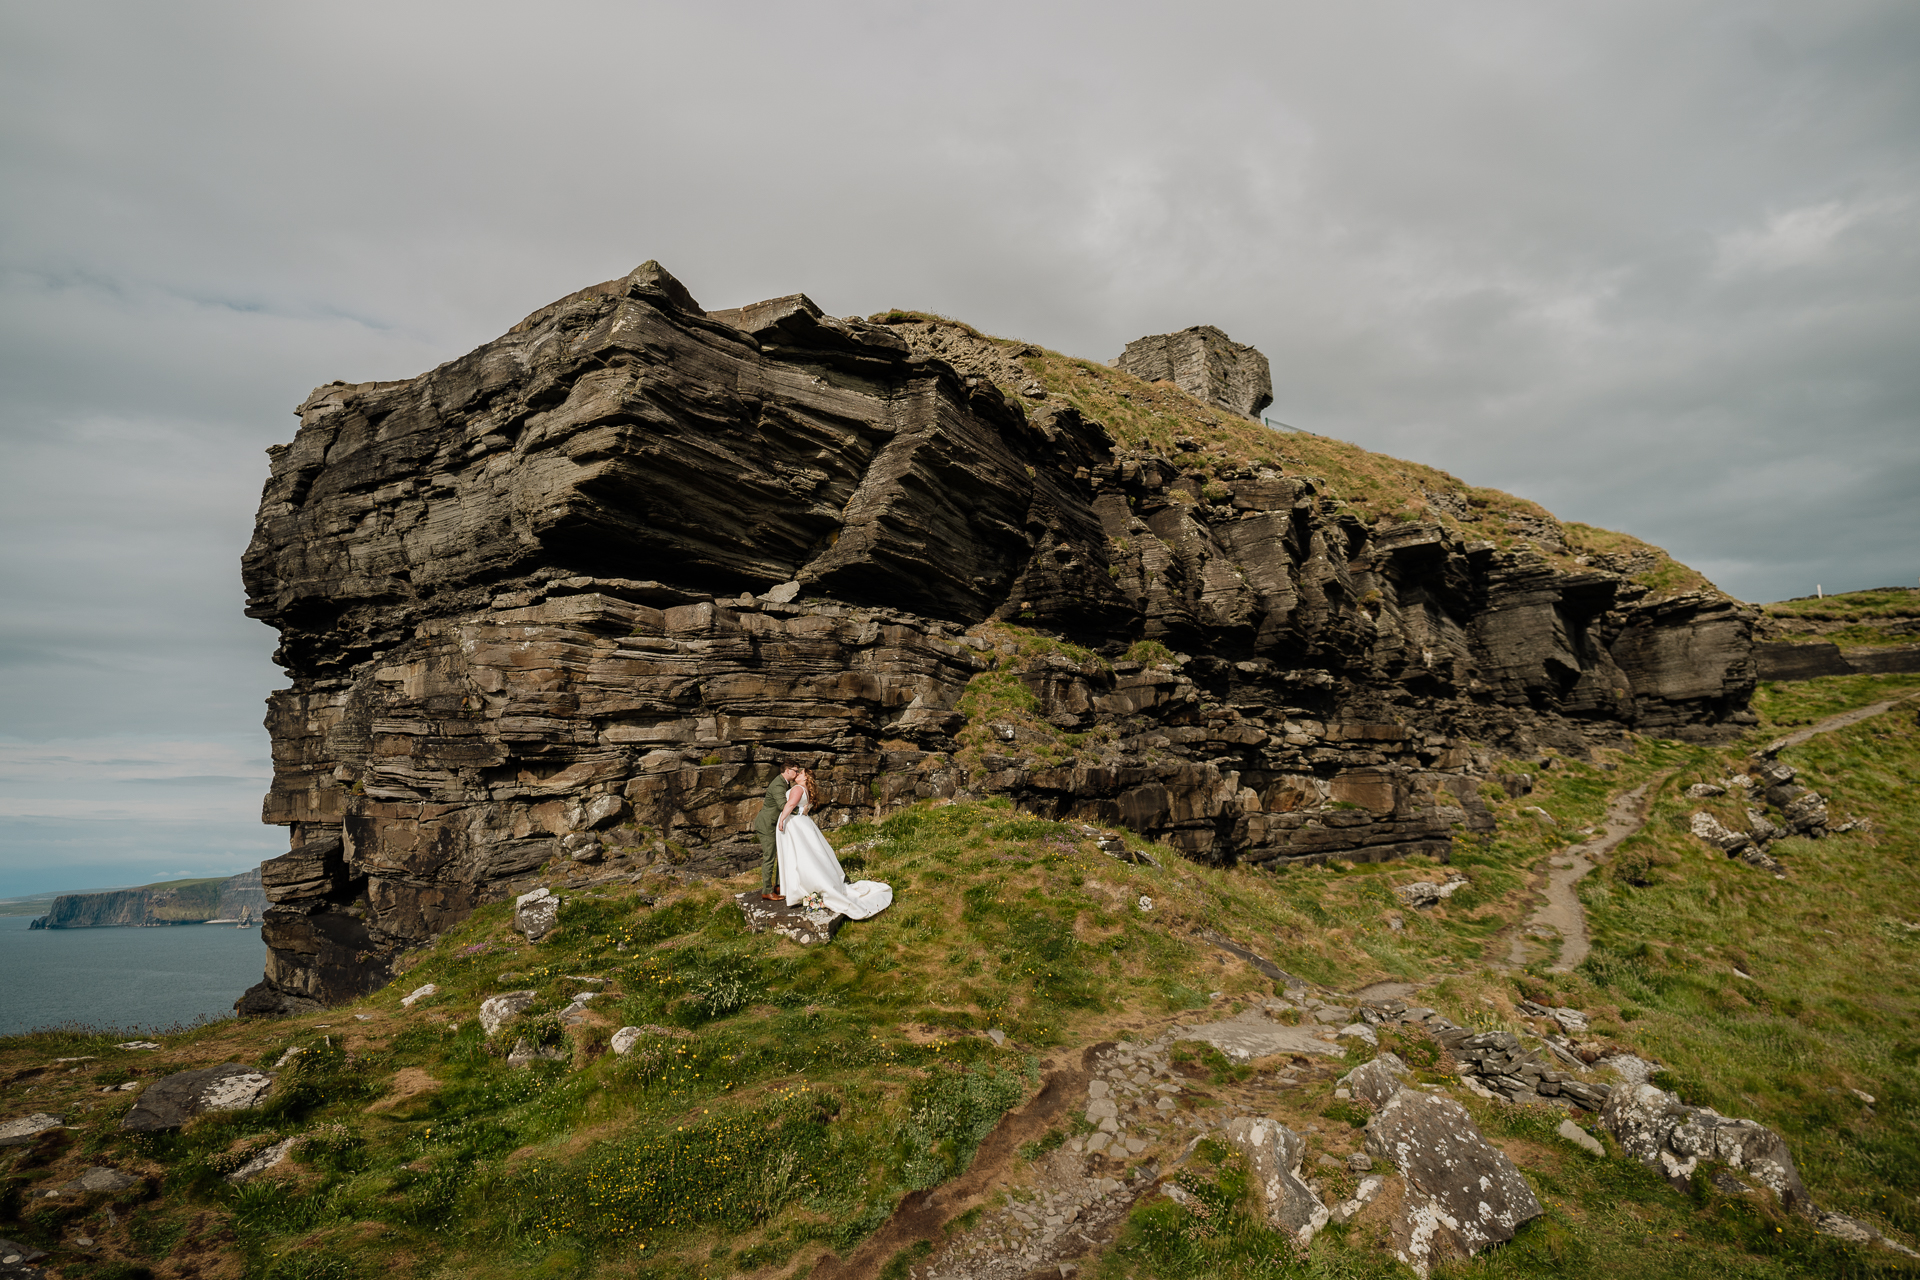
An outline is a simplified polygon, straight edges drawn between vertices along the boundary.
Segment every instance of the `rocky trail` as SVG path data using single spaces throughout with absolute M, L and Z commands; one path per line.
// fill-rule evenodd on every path
M 1584 960 L 1590 949 L 1589 933 L 1577 890 L 1578 883 L 1606 858 L 1611 851 L 1645 825 L 1647 796 L 1671 775 L 1663 774 L 1612 800 L 1602 829 L 1580 845 L 1569 847 L 1550 857 L 1543 902 L 1512 937 L 1507 967 L 1522 968 L 1528 961 L 1529 942 L 1546 943 L 1559 939 L 1559 955 L 1549 971 L 1567 973 Z M 1835 714 L 1768 744 L 1760 754 L 1771 757 L 1823 734 L 1844 729 L 1920 700 L 1920 694 L 1911 694 Z
M 917 1239 L 932 1246 L 910 1270 L 911 1280 L 1003 1280 L 1080 1272 L 1112 1246 L 1133 1206 L 1157 1197 L 1192 1206 L 1182 1171 L 1205 1136 L 1242 1151 L 1254 1168 L 1266 1225 L 1291 1235 L 1302 1249 L 1328 1224 L 1355 1222 L 1380 1238 L 1421 1275 L 1443 1258 L 1466 1256 L 1502 1239 L 1541 1210 L 1509 1161 L 1449 1095 L 1455 1087 L 1483 1098 L 1599 1110 L 1614 1086 L 1584 1076 L 1611 1066 L 1556 1068 L 1503 1033 L 1479 1033 L 1381 990 L 1408 984 L 1379 984 L 1361 993 L 1323 998 L 1298 991 L 1204 1023 L 1170 1020 L 1133 1030 L 1134 1041 L 1095 1044 L 1043 1091 L 1059 1110 L 1057 1095 L 1070 1089 L 1085 1123 L 1080 1136 L 1042 1135 L 1018 1112 L 1002 1124 L 1022 1137 L 1050 1137 L 1055 1149 L 1028 1162 L 1008 1161 L 1013 1141 L 996 1132 L 975 1168 L 993 1167 L 990 1181 L 970 1173 L 968 1194 L 927 1193 L 925 1201 L 944 1200 L 944 1214 L 913 1199 L 844 1269 L 825 1264 L 816 1274 L 869 1277 L 888 1256 Z M 1386 1051 L 1350 1071 L 1342 1061 L 1352 1049 L 1374 1050 L 1385 1032 L 1432 1044 L 1457 1060 L 1456 1086 L 1417 1082 L 1399 1057 Z M 1397 1123 L 1386 1116 L 1403 1091 L 1417 1096 L 1396 1104 L 1426 1127 L 1413 1141 L 1451 1153 L 1431 1169 L 1405 1152 L 1381 1162 Z M 1256 1067 L 1243 1074 L 1211 1070 L 1191 1052 L 1194 1041 L 1213 1046 L 1232 1062 Z M 1461 1223 L 1477 1212 L 1490 1220 L 1440 1239 L 1420 1227 L 1436 1213 Z M 1328 1101 L 1375 1116 L 1364 1128 L 1325 1119 Z M 1488 1214 L 1486 1187 L 1511 1184 L 1514 1212 Z M 1568 1122 L 1560 1136 L 1589 1150 L 1593 1139 Z

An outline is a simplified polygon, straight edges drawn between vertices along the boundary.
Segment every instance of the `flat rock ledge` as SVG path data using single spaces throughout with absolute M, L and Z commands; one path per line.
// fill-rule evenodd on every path
M 273 1075 L 244 1064 L 230 1063 L 178 1073 L 156 1080 L 140 1093 L 138 1103 L 122 1122 L 121 1130 L 140 1133 L 177 1129 L 195 1116 L 210 1111 L 250 1109 L 262 1100 L 273 1083 Z
M 1405 1179 L 1408 1195 L 1393 1231 L 1395 1255 L 1424 1277 L 1436 1262 L 1469 1257 L 1492 1245 L 1510 1240 L 1519 1227 L 1545 1211 L 1513 1162 L 1484 1138 L 1466 1110 L 1454 1100 L 1403 1087 L 1391 1096 L 1369 1124 L 1365 1150 L 1371 1157 L 1396 1164 Z
M 64 1127 L 64 1118 L 50 1113 L 35 1113 L 28 1116 L 0 1123 L 0 1148 L 31 1145 L 44 1133 Z
M 826 944 L 832 940 L 849 918 L 843 914 L 820 911 L 808 911 L 787 905 L 782 901 L 764 901 L 756 889 L 735 895 L 734 901 L 742 912 L 746 926 L 750 932 L 759 933 L 770 930 L 803 946 Z

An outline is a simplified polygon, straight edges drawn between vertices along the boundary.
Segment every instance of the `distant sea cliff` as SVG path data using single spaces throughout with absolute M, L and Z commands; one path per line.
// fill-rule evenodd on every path
M 64 895 L 55 899 L 48 913 L 32 921 L 30 929 L 54 929 L 195 924 L 218 920 L 258 923 L 267 905 L 260 872 L 257 868 L 233 877 L 171 881 L 135 888 L 96 893 Z

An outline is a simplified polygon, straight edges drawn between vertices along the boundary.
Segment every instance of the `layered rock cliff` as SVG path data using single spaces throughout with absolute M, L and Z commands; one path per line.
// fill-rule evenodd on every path
M 1476 788 L 1499 751 L 1585 750 L 1631 729 L 1697 735 L 1741 714 L 1753 682 L 1750 612 L 1711 590 L 1661 596 L 1599 562 L 1568 570 L 1564 549 L 1472 536 L 1467 498 L 1431 492 L 1429 518 L 1371 519 L 1340 499 L 1327 480 L 1212 444 L 1210 409 L 1168 450 L 1046 385 L 1054 356 L 922 316 L 833 319 L 801 295 L 711 314 L 656 263 L 538 310 L 499 339 L 409 382 L 326 385 L 306 400 L 294 442 L 277 448 L 244 569 L 251 615 L 276 626 L 292 686 L 269 699 L 276 774 L 263 816 L 290 829 L 292 852 L 265 865 L 270 968 L 242 1010 L 264 1012 L 353 995 L 387 980 L 392 959 L 563 854 L 723 868 L 747 857 L 746 829 L 767 779 L 786 760 L 808 763 L 823 785 L 826 823 L 925 797 L 994 792 L 1046 814 L 1130 825 L 1208 861 L 1443 854 L 1457 832 L 1487 825 Z

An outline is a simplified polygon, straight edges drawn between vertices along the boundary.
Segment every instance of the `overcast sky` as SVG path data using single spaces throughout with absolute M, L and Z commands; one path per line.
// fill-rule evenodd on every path
M 408 377 L 465 352 L 556 297 L 658 257 L 710 308 L 803 290 L 836 315 L 910 305 L 1099 360 L 1141 334 L 1212 322 L 1270 356 L 1277 418 L 1537 499 L 1563 517 L 1637 533 L 1751 601 L 1917 580 L 1920 569 L 1920 8 L 1909 0 L 1304 3 L 492 3 L 0 3 L 0 432 L 0 587 L 0 895 L 233 872 L 284 849 L 283 833 L 256 824 L 268 769 L 261 700 L 280 681 L 269 630 L 242 617 L 238 569 L 271 445 L 292 437 L 292 407 L 324 381 Z

